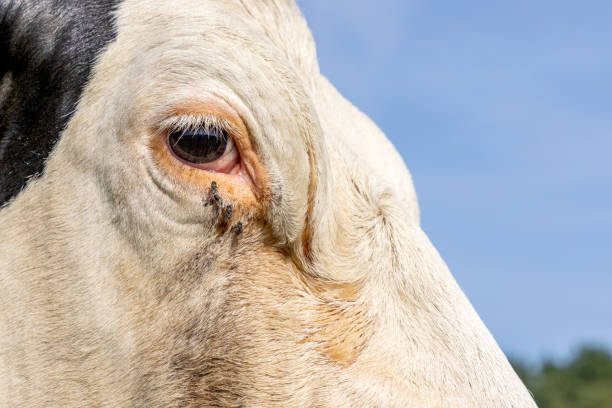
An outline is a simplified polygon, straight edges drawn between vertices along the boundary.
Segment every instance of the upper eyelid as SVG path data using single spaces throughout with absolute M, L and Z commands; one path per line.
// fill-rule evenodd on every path
M 225 131 L 230 137 L 239 131 L 231 121 L 225 119 L 210 115 L 198 113 L 200 114 L 183 114 L 171 116 L 161 122 L 159 128 L 166 132 L 184 131 L 196 129 L 201 127 L 212 130 L 219 131 Z

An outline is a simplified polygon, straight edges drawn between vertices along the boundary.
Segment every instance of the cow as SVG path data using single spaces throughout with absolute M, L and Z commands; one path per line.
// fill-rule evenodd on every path
M 291 0 L 1 0 L 0 163 L 0 407 L 535 407 L 535 403 L 420 227 L 417 200 L 409 172 L 395 149 L 371 120 L 353 106 L 320 74 L 312 36 L 297 6 Z

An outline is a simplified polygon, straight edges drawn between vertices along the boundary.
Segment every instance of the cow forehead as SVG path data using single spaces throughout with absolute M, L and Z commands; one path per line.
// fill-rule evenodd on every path
M 269 69 L 274 70 L 291 69 L 300 77 L 300 81 L 309 86 L 314 86 L 318 75 L 318 67 L 313 39 L 305 21 L 293 1 L 271 0 L 248 1 L 232 0 L 180 0 L 171 2 L 162 2 L 143 0 L 124 0 L 119 6 L 116 15 L 119 37 L 123 48 L 132 48 L 135 52 L 150 53 L 160 49 L 167 51 L 183 51 L 193 59 L 212 57 L 221 58 L 206 61 L 208 65 L 214 65 L 231 70 L 232 68 L 253 71 Z M 173 63 L 169 58 L 159 63 Z M 186 65 L 178 69 L 190 68 Z M 241 63 L 248 60 L 248 64 Z
M 119 25 L 136 26 L 144 30 L 149 30 L 151 25 L 159 25 L 162 36 L 168 35 L 168 30 L 190 30 L 194 33 L 204 35 L 214 34 L 215 29 L 228 30 L 219 34 L 226 37 L 230 43 L 246 52 L 252 51 L 257 47 L 274 46 L 296 69 L 301 70 L 302 74 L 312 76 L 318 72 L 314 42 L 305 21 L 293 0 L 261 0 L 255 1 L 233 0 L 213 0 L 204 2 L 196 0 L 181 0 L 168 4 L 162 2 L 135 0 L 125 0 L 121 5 L 118 21 Z M 143 23 L 143 12 L 150 16 L 150 20 Z

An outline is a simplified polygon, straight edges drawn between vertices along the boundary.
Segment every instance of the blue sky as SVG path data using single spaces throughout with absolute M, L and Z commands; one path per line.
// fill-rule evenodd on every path
M 316 39 L 321 70 L 349 100 L 375 120 L 399 150 L 413 175 L 420 202 L 423 227 L 500 345 L 510 355 L 530 359 L 567 356 L 580 343 L 591 342 L 612 346 L 612 23 L 612 1 L 433 1 L 300 0 L 299 4 Z

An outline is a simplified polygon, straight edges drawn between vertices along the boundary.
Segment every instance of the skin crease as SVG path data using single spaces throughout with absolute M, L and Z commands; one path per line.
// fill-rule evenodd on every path
M 125 0 L 116 9 L 117 36 L 99 55 L 78 105 L 46 163 L 45 172 L 0 211 L 0 406 L 42 407 L 103 406 L 126 407 L 536 407 L 532 399 L 420 227 L 416 196 L 407 167 L 379 129 L 339 94 L 319 72 L 312 37 L 295 3 L 282 0 L 179 0 L 171 2 Z M 230 127 L 243 167 L 238 174 L 207 171 L 181 162 L 167 149 L 167 124 L 182 118 L 204 116 Z

